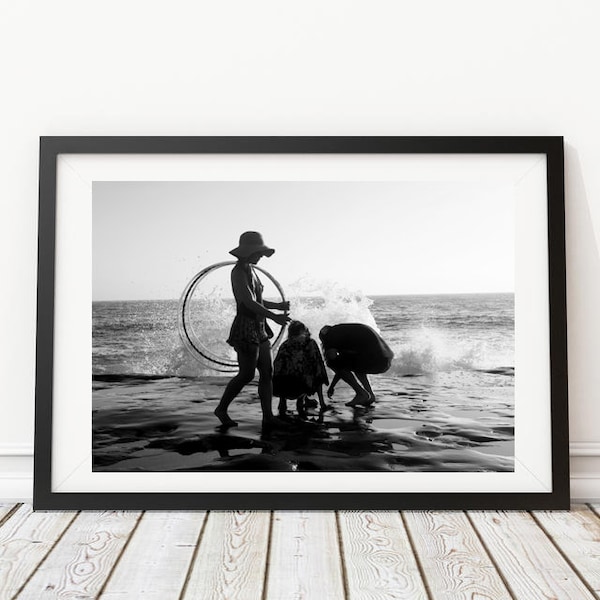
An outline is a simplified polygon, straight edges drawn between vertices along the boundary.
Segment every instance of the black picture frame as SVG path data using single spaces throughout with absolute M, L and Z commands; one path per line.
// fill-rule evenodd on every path
M 35 396 L 34 504 L 36 510 L 90 509 L 217 510 L 280 510 L 291 509 L 314 510 L 358 509 L 378 510 L 401 509 L 569 509 L 569 485 L 565 247 L 564 149 L 562 137 L 238 137 L 40 137 L 38 282 L 37 295 L 37 340 Z M 551 417 L 551 490 L 547 492 L 430 492 L 372 493 L 368 490 L 358 493 L 323 492 L 295 493 L 275 492 L 239 493 L 154 491 L 150 492 L 55 492 L 52 483 L 54 446 L 62 441 L 53 437 L 53 412 L 55 288 L 56 247 L 57 183 L 57 160 L 60 155 L 182 155 L 207 154 L 297 154 L 305 155 L 352 154 L 476 155 L 480 154 L 513 155 L 542 154 L 546 160 L 548 282 L 550 367 L 549 398 Z

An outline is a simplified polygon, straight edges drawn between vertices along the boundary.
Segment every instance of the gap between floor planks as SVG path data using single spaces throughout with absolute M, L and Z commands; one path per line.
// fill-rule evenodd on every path
M 267 512 L 33 512 L 30 505 L 0 505 L 0 599 L 59 598 L 71 597 L 113 599 L 125 597 L 159 599 L 226 598 L 246 600 L 277 600 L 285 598 L 352 599 L 406 598 L 412 600 L 455 600 L 475 598 L 534 600 L 541 597 L 574 600 L 600 597 L 600 505 L 577 505 L 569 512 L 502 512 L 356 511 L 324 512 L 295 511 Z

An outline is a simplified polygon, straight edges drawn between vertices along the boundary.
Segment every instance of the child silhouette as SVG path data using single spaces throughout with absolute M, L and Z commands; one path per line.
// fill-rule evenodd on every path
M 274 361 L 273 394 L 280 398 L 279 405 L 279 416 L 285 416 L 287 409 L 287 399 L 295 399 L 298 412 L 301 417 L 306 417 L 306 401 L 309 395 L 317 393 L 321 412 L 329 408 L 324 402 L 322 386 L 329 383 L 325 366 L 317 343 L 312 339 L 309 331 L 305 325 L 299 321 L 291 321 L 288 330 L 288 338 L 281 345 Z

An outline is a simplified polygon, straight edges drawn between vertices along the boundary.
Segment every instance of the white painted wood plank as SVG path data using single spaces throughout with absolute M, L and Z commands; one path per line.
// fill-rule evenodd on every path
M 33 512 L 30 504 L 20 506 L 0 528 L 0 600 L 6 600 L 12 598 L 25 583 L 49 552 L 71 522 L 76 517 L 76 512 Z
M 592 503 L 590 504 L 589 505 L 590 509 L 600 518 L 600 503 Z
M 29 581 L 19 596 L 19 600 L 33 600 L 63 598 L 91 599 L 97 597 L 120 555 L 140 516 L 140 512 L 111 512 L 84 512 L 79 514 L 70 527 Z
M 595 598 L 553 545 L 541 528 L 537 525 L 532 516 L 525 512 L 502 512 L 491 511 L 468 513 L 493 559 L 511 590 L 517 600 L 553 599 L 558 600 L 585 600 Z
M 379 512 L 353 511 L 340 511 L 338 517 L 347 582 L 348 600 L 381 600 L 386 599 L 427 600 L 427 593 L 417 565 L 405 527 L 399 512 L 383 511 Z
M 473 598 L 495 600 L 510 600 L 511 596 L 465 514 L 461 512 L 422 512 L 404 512 L 404 517 L 425 575 L 432 600 L 469 600 Z
M 2 524 L 7 517 L 11 512 L 12 511 L 18 507 L 18 505 L 13 503 L 14 504 L 10 504 L 6 503 L 6 504 L 2 503 L 1 505 L 0 503 L 0 525 Z
M 191 569 L 183 598 L 187 600 L 232 599 L 261 600 L 263 593 L 267 556 L 270 521 L 269 512 L 243 511 L 210 512 L 209 513 L 197 554 Z
M 571 511 L 535 511 L 533 516 L 561 550 L 580 575 L 596 593 L 600 593 L 600 518 L 589 508 L 583 505 L 572 506 Z
M 200 533 L 206 517 L 206 512 L 146 512 L 142 517 L 125 550 L 113 572 L 101 596 L 102 600 L 121 600 L 128 597 L 162 600 L 178 599 L 184 586 Z
M 267 600 L 299 599 L 306 600 L 336 600 L 345 598 L 344 587 L 336 520 L 334 512 L 283 511 L 274 513 L 267 581 Z

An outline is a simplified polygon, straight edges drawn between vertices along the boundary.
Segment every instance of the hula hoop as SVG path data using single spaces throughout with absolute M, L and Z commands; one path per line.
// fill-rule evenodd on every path
M 235 265 L 237 261 L 225 261 L 227 262 L 216 263 L 207 267 L 195 275 L 186 286 L 179 300 L 178 317 L 178 328 L 180 337 L 184 346 L 190 355 L 199 362 L 205 364 L 208 360 L 212 369 L 222 372 L 231 372 L 237 369 L 238 363 L 216 355 L 204 346 L 194 331 L 189 318 L 189 302 L 201 281 L 211 272 L 224 267 Z M 262 273 L 275 285 L 283 301 L 285 301 L 283 289 L 276 279 L 268 272 L 260 267 L 253 267 Z M 278 346 L 284 334 L 285 326 L 282 326 L 273 344 L 273 349 Z

